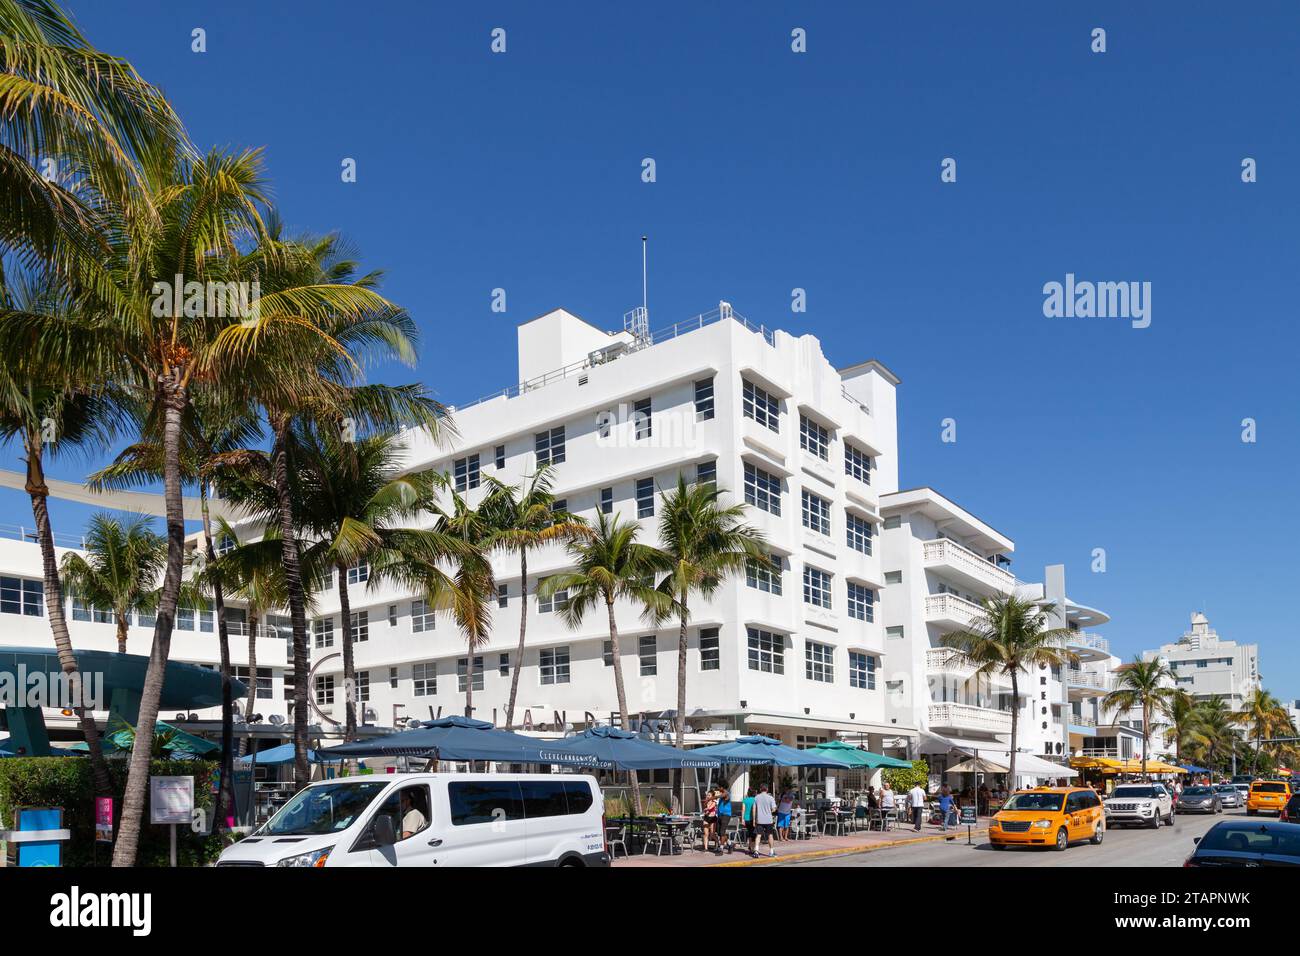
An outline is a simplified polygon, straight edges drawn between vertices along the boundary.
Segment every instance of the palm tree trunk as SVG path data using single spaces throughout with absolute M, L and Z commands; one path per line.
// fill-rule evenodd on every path
M 681 595 L 681 605 L 679 635 L 677 685 L 675 733 L 675 746 L 680 749 L 683 745 L 685 729 L 686 701 L 686 680 L 689 610 L 687 604 L 687 596 L 684 591 Z M 675 772 L 680 811 L 685 812 L 685 773 L 680 769 Z
M 354 661 L 350 604 L 347 579 L 347 567 L 340 563 L 337 567 L 340 610 L 342 621 L 342 652 L 344 668 L 345 707 L 346 711 L 345 724 L 345 742 L 355 741 L 357 731 L 356 708 L 355 704 L 357 695 Z
M 273 449 L 273 471 L 282 540 L 282 559 L 289 602 L 293 636 L 295 682 L 294 687 L 294 704 L 295 786 L 302 790 L 310 781 L 310 767 L 308 759 L 308 681 L 309 669 L 305 598 L 298 541 L 296 535 L 288 477 L 287 448 L 289 422 L 286 415 L 273 416 L 271 424 L 275 439 Z
M 1018 739 L 1019 706 L 1018 685 L 1018 677 L 1019 667 L 1010 670 L 1013 699 L 1009 759 L 1009 789 L 1012 793 L 1017 789 L 1016 766 Z
M 57 565 L 47 502 L 48 490 L 43 472 L 42 449 L 39 433 L 30 433 L 26 440 L 27 460 L 26 490 L 31 498 L 43 568 L 43 581 L 46 609 L 61 668 L 78 692 L 74 697 L 74 711 L 87 744 L 93 781 L 97 796 L 112 795 L 112 784 L 102 750 L 98 731 L 91 715 L 82 705 L 85 697 L 81 694 L 80 677 L 64 612 L 63 596 Z
M 521 547 L 520 554 L 521 578 L 521 604 L 519 640 L 511 678 L 511 684 L 506 709 L 506 716 L 505 730 L 511 730 L 513 725 L 513 715 L 516 702 L 520 671 L 524 655 L 528 604 L 527 573 L 527 547 Z
M 254 688 L 247 698 L 245 708 L 245 723 L 251 725 L 255 706 L 257 665 L 256 636 L 258 621 L 253 609 L 250 605 L 249 622 L 248 651 L 248 660 L 249 672 L 254 682 Z M 239 757 L 244 756 L 248 750 L 247 744 L 248 738 L 241 737 L 239 743 Z
M 616 694 L 620 715 L 620 722 L 623 730 L 630 730 L 624 681 L 621 666 L 621 655 L 617 627 L 614 601 L 610 595 L 606 597 Z M 628 774 L 633 798 L 634 815 L 639 816 L 641 812 L 641 801 L 638 778 L 636 770 L 629 770 Z
M 1143 748 L 1141 766 L 1141 775 L 1144 782 L 1148 780 L 1147 769 L 1149 742 L 1149 726 L 1150 710 L 1149 705 L 1144 699 L 1143 708 Z
M 220 763 L 220 785 L 214 801 L 213 833 L 225 823 L 224 807 L 234 805 L 233 776 L 233 719 L 234 709 L 229 637 L 221 582 L 214 570 L 212 577 L 213 598 L 219 647 L 220 670 L 222 685 L 222 721 Z M 215 567 L 217 556 L 212 537 L 207 482 L 200 477 L 199 484 L 202 522 L 205 545 L 205 554 L 209 567 Z M 250 671 L 249 699 L 254 699 L 256 686 L 255 671 Z
M 116 632 L 118 647 L 118 654 L 124 654 L 127 652 L 127 637 L 129 618 L 129 611 L 117 611 L 115 615 Z
M 182 417 L 189 400 L 178 368 L 174 368 L 160 381 L 159 391 L 165 412 L 163 433 L 164 489 L 168 544 L 166 567 L 149 661 L 143 684 L 139 713 L 130 760 L 119 833 L 113 856 L 113 867 L 130 867 L 135 863 L 147 793 L 152 747 L 181 584 L 185 541 L 180 456 Z

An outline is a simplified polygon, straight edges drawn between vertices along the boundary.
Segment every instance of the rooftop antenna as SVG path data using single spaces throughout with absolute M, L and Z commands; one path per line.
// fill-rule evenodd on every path
M 643 302 L 641 306 L 635 308 L 624 315 L 624 331 L 630 333 L 633 339 L 631 349 L 636 350 L 651 344 L 649 328 L 648 313 L 647 252 L 647 244 L 648 236 L 642 235 L 643 262 Z
M 643 300 L 642 307 L 648 320 L 648 302 L 647 259 L 647 250 L 648 236 L 644 234 L 641 238 L 643 253 Z

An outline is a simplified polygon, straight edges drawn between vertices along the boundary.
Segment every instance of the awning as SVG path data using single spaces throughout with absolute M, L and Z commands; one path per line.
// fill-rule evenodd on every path
M 944 738 L 937 735 L 925 735 L 942 744 L 947 743 L 947 750 L 956 750 L 972 757 L 986 758 L 997 764 L 1010 766 L 1010 749 L 1004 742 L 999 749 L 998 742 L 982 742 Z M 1017 777 L 1031 776 L 1029 777 L 1067 778 L 1076 776 L 1078 772 L 1062 764 L 1055 763 L 1027 753 L 1017 753 L 1015 760 Z M 929 753 L 944 752 L 938 749 L 930 749 Z

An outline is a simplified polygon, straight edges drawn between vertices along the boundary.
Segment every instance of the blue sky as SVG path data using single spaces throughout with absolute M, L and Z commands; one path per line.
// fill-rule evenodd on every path
M 1065 562 L 1072 595 L 1113 614 L 1104 632 L 1123 656 L 1177 637 L 1200 608 L 1225 637 L 1260 643 L 1266 684 L 1281 696 L 1300 695 L 1300 663 L 1288 654 L 1295 620 L 1277 601 L 1295 585 L 1299 523 L 1292 502 L 1298 465 L 1294 293 L 1299 152 L 1294 122 L 1300 8 L 1291 3 L 893 4 L 878 3 L 434 4 L 412 0 L 70 0 L 69 8 L 96 45 L 126 57 L 170 95 L 198 145 L 264 145 L 276 199 L 293 228 L 346 233 L 369 266 L 387 270 L 386 293 L 411 310 L 425 334 L 419 368 L 385 377 L 419 376 L 450 402 L 469 400 L 515 380 L 514 324 L 559 305 L 610 328 L 640 299 L 640 234 L 649 233 L 651 326 L 669 325 L 727 300 L 754 322 L 818 335 L 836 365 L 876 357 L 898 373 L 902 486 L 930 484 L 1017 540 L 1017 574 L 1040 581 L 1043 564 Z M 1044 318 L 1042 286 L 1070 272 L 1082 279 L 1152 283 L 1152 325 L 1138 331 L 1122 319 Z M 56 505 L 59 530 L 75 531 L 89 509 Z M 30 516 L 23 496 L 2 492 L 11 523 Z M 1258 160 L 1258 183 L 1241 183 L 1242 158 Z M 491 54 L 489 31 L 506 29 L 507 53 Z M 342 158 L 357 159 L 358 182 L 340 182 Z M 939 182 L 944 157 L 957 159 L 957 183 Z M 792 288 L 807 289 L 807 313 L 791 313 Z M 507 289 L 507 314 L 489 310 L 494 287 Z M 957 442 L 940 442 L 940 421 L 957 419 Z M 656 159 L 657 183 L 640 182 L 642 158 Z M 208 52 L 191 53 L 192 28 L 206 29 Z M 1090 52 L 1092 28 L 1106 28 L 1107 52 Z M 790 51 L 792 28 L 807 30 L 807 53 Z M 1106 549 L 1106 573 L 1088 571 L 1093 548 Z M 1258 442 L 1240 440 L 1245 417 L 1258 421 Z M 69 461 L 54 473 L 79 478 L 85 468 Z

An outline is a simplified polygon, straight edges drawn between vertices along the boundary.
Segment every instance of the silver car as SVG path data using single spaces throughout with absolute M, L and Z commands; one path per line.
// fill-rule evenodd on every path
M 1220 800 L 1220 805 L 1225 809 L 1239 809 L 1245 806 L 1244 794 L 1236 787 L 1230 784 L 1216 785 L 1214 790 L 1218 793 Z

